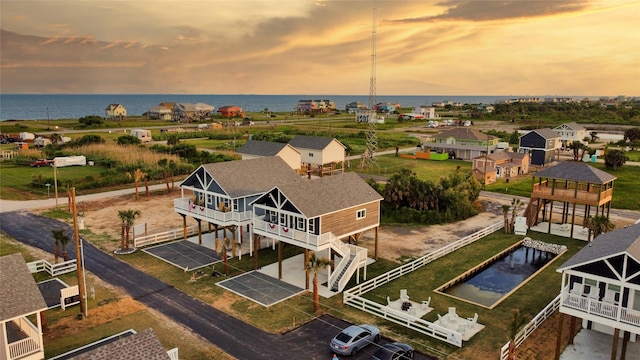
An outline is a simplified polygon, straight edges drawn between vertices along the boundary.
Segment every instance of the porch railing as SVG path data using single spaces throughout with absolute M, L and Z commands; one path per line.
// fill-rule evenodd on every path
M 76 259 L 72 259 L 61 263 L 56 264 L 52 264 L 45 260 L 39 260 L 27 263 L 28 268 L 31 273 L 36 273 L 44 271 L 52 276 L 56 276 L 70 272 L 75 271 L 77 267 L 76 264 Z
M 239 212 L 235 211 L 222 211 L 210 208 L 205 205 L 199 205 L 191 202 L 190 198 L 179 198 L 174 200 L 174 209 L 182 213 L 191 215 L 200 218 L 216 222 L 217 223 L 250 221 L 252 212 L 248 211 Z
M 329 233 L 320 235 L 311 234 L 305 231 L 302 231 L 272 223 L 263 220 L 265 218 L 255 218 L 253 221 L 254 231 L 255 233 L 269 237 L 278 238 L 284 238 L 295 245 L 307 248 L 318 249 L 329 247 L 331 239 L 333 235 Z
M 562 305 L 566 307 L 582 311 L 586 313 L 595 315 L 622 323 L 640 327 L 640 311 L 638 311 L 621 306 L 621 305 L 600 300 L 576 294 L 569 293 L 569 286 L 566 286 L 561 293 L 562 299 Z
M 42 351 L 41 337 L 37 329 L 28 319 L 23 317 L 17 320 L 17 324 L 22 331 L 26 333 L 28 337 L 9 344 L 9 359 L 16 359 L 35 353 Z

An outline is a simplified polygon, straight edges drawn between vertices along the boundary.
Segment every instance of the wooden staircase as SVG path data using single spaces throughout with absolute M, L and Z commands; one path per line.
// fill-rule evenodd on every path
M 538 198 L 536 197 L 532 197 L 524 213 L 525 218 L 526 216 L 527 222 L 527 226 L 530 228 L 535 225 L 538 221 L 538 215 L 539 211 L 537 203 L 538 203 Z

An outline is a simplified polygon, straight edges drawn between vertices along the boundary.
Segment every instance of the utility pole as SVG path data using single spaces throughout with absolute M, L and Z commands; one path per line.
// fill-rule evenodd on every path
M 80 245 L 78 221 L 77 209 L 76 204 L 75 187 L 71 187 L 72 210 L 73 214 L 74 234 L 75 245 L 76 259 L 78 282 L 78 288 L 80 300 L 80 312 L 77 318 L 82 319 L 87 317 L 87 312 L 85 288 L 84 279 L 84 258 L 83 251 L 81 251 Z
M 57 176 L 57 165 L 54 158 L 53 166 L 54 176 L 54 183 L 55 199 L 55 203 L 56 211 L 58 208 L 58 195 Z

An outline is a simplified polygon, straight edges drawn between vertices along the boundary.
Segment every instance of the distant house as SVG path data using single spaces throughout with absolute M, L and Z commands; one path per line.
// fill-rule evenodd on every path
M 211 105 L 203 103 L 196 103 L 194 106 L 198 114 L 198 117 L 202 119 L 213 115 L 215 110 L 215 107 Z
M 299 151 L 289 144 L 285 143 L 269 142 L 265 141 L 249 140 L 237 150 L 237 153 L 242 155 L 242 159 L 245 160 L 258 158 L 275 156 L 279 157 L 287 163 L 292 169 L 297 171 L 300 170 L 301 162 L 301 156 Z
M 126 117 L 127 115 L 127 111 L 125 107 L 123 105 L 119 104 L 109 104 L 105 110 L 105 118 L 110 119 L 121 119 Z
M 289 141 L 289 144 L 301 154 L 301 166 L 309 172 L 314 172 L 318 170 L 320 176 L 327 174 L 333 174 L 336 169 L 340 168 L 344 171 L 345 152 L 346 148 L 341 142 L 333 138 L 327 137 L 319 137 L 298 135 Z
M 172 110 L 163 106 L 158 105 L 153 107 L 149 109 L 148 114 L 149 119 L 163 120 L 167 120 L 168 121 L 172 120 Z
M 358 102 L 350 102 L 352 103 L 348 103 L 345 107 L 345 111 L 346 111 L 349 113 L 355 113 L 359 110 L 362 110 L 367 108 L 367 107 L 364 103 Z
M 479 156 L 487 152 L 491 153 L 496 150 L 499 139 L 493 136 L 485 134 L 473 129 L 463 127 L 444 131 L 438 134 L 433 135 L 425 139 L 423 146 L 439 153 L 448 153 L 451 158 L 466 160 L 470 160 Z
M 423 106 L 416 107 L 413 111 L 414 114 L 419 114 L 423 116 L 423 118 L 428 119 L 434 119 L 438 117 L 436 114 L 435 109 L 436 111 L 435 107 L 429 106 Z
M 2 344 L 0 348 L 0 359 L 8 359 L 35 360 L 44 359 L 43 334 L 41 315 L 47 309 L 47 305 L 21 254 L 16 253 L 0 257 L 0 282 L 2 286 L 0 293 L 0 340 Z M 36 320 L 36 325 L 31 321 Z
M 312 114 L 325 113 L 332 112 L 336 110 L 336 106 L 334 100 L 308 100 L 299 100 L 296 109 L 296 113 L 307 114 Z
M 541 166 L 549 164 L 557 160 L 557 152 L 561 149 L 560 134 L 549 128 L 531 130 L 530 132 L 521 136 L 520 135 L 518 152 L 523 153 L 530 153 L 531 165 L 537 165 Z
M 490 184 L 495 182 L 497 178 L 509 179 L 528 174 L 529 170 L 529 155 L 524 153 L 518 153 L 503 151 L 489 154 L 485 157 L 484 155 L 474 158 L 472 170 L 475 177 L 482 182 L 484 177 L 484 184 Z
M 188 122 L 199 120 L 203 120 L 209 117 L 213 114 L 215 109 L 214 106 L 202 103 L 190 104 L 192 103 L 176 103 L 173 108 L 172 114 L 173 120 L 177 121 L 181 121 Z
M 583 126 L 577 123 L 573 122 L 571 123 L 562 124 L 552 129 L 561 137 L 561 145 L 563 149 L 567 149 L 570 144 L 574 142 L 583 142 L 584 138 L 588 136 L 587 129 Z
M 219 108 L 217 112 L 221 115 L 220 116 L 229 118 L 230 117 L 240 117 L 244 118 L 245 116 L 241 107 L 233 105 L 228 105 L 230 106 L 223 106 Z
M 562 275 L 559 312 L 582 320 L 582 327 L 612 335 L 614 341 L 608 340 L 612 347 L 612 359 L 617 358 L 619 338 L 623 343 L 620 359 L 628 358 L 625 353 L 628 341 L 637 341 L 637 337 L 640 332 L 640 223 L 601 234 L 557 269 Z M 563 327 L 559 327 L 557 337 L 562 338 Z
M 396 112 L 400 107 L 400 104 L 387 102 L 383 102 L 382 103 L 378 103 L 375 107 L 377 112 L 392 113 Z

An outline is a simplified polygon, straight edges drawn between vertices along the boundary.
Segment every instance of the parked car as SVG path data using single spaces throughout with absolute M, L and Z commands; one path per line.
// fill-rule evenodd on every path
M 344 355 L 353 355 L 366 346 L 374 342 L 378 342 L 380 338 L 380 332 L 378 328 L 369 324 L 363 324 L 361 325 L 352 325 L 343 330 L 332 339 L 330 343 L 331 351 Z
M 54 162 L 51 160 L 44 159 L 40 159 L 35 161 L 34 161 L 29 164 L 32 167 L 48 166 L 52 164 Z
M 396 342 L 393 343 L 385 344 L 376 351 L 369 360 L 404 360 L 413 359 L 414 355 L 414 351 L 412 347 L 404 343 Z

